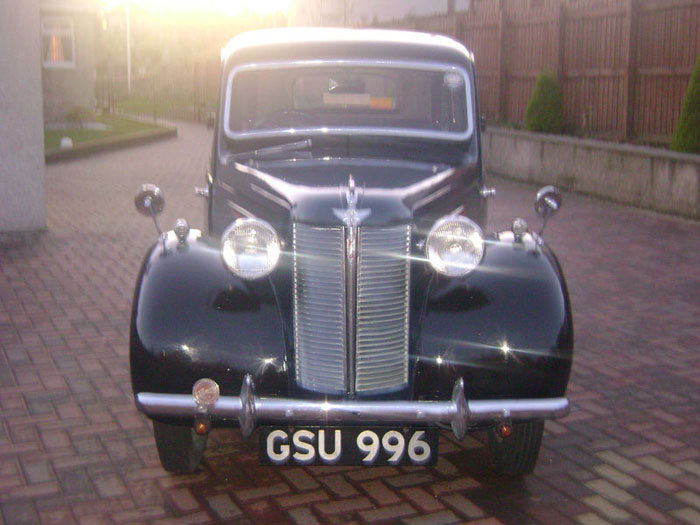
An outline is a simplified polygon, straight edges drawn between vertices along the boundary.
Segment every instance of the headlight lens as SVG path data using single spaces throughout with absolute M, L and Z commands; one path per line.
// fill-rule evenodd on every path
M 242 278 L 249 279 L 264 277 L 272 271 L 278 262 L 280 253 L 280 242 L 275 231 L 267 222 L 258 219 L 249 218 L 236 220 L 224 233 L 222 237 L 222 257 L 228 268 L 236 275 Z
M 447 216 L 437 221 L 429 233 L 426 242 L 426 255 L 434 268 L 440 273 L 454 277 L 463 276 L 473 271 L 482 259 L 484 251 L 483 235 L 479 226 L 469 219 L 461 216 Z

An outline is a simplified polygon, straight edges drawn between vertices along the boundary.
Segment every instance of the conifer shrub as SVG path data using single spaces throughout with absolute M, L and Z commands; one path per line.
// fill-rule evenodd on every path
M 563 125 L 563 107 L 561 94 L 555 76 L 551 72 L 543 71 L 537 78 L 532 94 L 527 105 L 525 117 L 525 128 L 530 131 L 552 133 L 561 133 Z
M 79 124 L 81 129 L 85 123 L 93 122 L 95 120 L 95 116 L 94 112 L 90 109 L 85 107 L 80 106 L 76 106 L 63 118 L 68 122 Z
M 681 152 L 694 153 L 700 154 L 700 55 L 698 55 L 682 104 L 681 113 L 673 134 L 671 145 L 671 149 Z

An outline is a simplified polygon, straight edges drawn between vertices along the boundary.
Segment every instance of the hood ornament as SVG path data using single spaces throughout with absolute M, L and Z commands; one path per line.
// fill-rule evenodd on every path
M 353 228 L 358 227 L 362 221 L 368 217 L 371 213 L 371 209 L 367 208 L 363 209 L 357 209 L 357 193 L 355 183 L 351 174 L 349 177 L 348 185 L 345 192 L 346 208 L 333 208 L 332 210 L 335 216 L 341 220 L 346 227 Z

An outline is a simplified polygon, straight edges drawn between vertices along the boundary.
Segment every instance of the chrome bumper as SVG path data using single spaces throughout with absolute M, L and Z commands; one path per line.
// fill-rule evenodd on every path
M 462 378 L 456 381 L 453 390 L 452 399 L 448 401 L 327 401 L 255 397 L 252 377 L 248 375 L 244 378 L 240 396 L 222 396 L 212 405 L 197 404 L 191 395 L 179 394 L 164 394 L 143 392 L 136 394 L 136 406 L 147 415 L 154 417 L 185 417 L 238 418 L 243 437 L 248 437 L 253 431 L 258 420 L 292 424 L 299 421 L 332 424 L 367 422 L 385 424 L 450 424 L 457 439 L 463 439 L 469 426 L 481 422 L 543 418 L 552 419 L 566 416 L 569 411 L 569 401 L 565 398 L 477 400 L 467 401 L 464 394 L 464 384 Z

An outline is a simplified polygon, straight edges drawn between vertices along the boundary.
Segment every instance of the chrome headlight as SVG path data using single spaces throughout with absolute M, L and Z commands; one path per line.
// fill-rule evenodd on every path
M 425 248 L 426 255 L 433 267 L 440 273 L 454 277 L 464 276 L 475 269 L 482 259 L 484 251 L 484 242 L 481 230 L 477 224 L 464 216 L 446 216 L 437 221 L 430 231 L 427 238 Z
M 279 259 L 280 251 L 280 241 L 275 231 L 267 222 L 253 218 L 237 219 L 224 233 L 222 237 L 222 257 L 227 267 L 236 275 L 242 278 L 251 279 L 263 277 L 269 274 L 275 267 Z

